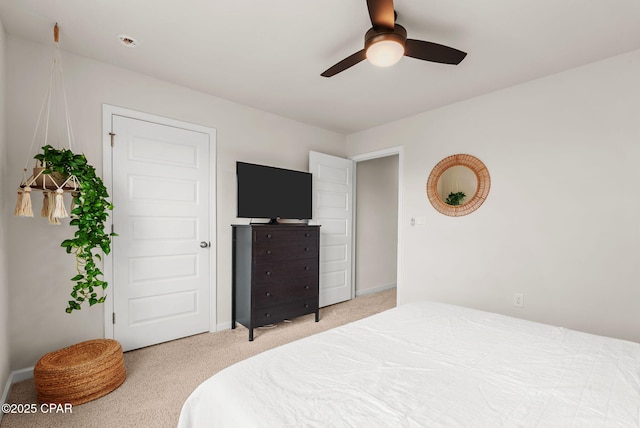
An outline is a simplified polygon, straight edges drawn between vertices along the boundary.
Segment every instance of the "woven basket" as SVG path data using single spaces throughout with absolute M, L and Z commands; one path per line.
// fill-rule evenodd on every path
M 118 341 L 107 339 L 98 339 L 84 342 L 46 354 L 37 363 L 34 369 L 34 380 L 38 400 L 43 403 L 68 403 L 74 405 L 82 404 L 103 396 L 114 390 L 122 384 L 126 377 L 122 348 Z

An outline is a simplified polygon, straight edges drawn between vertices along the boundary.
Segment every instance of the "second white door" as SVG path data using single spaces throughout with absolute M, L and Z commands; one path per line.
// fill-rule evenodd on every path
M 353 226 L 353 193 L 354 161 L 317 152 L 309 152 L 309 169 L 313 176 L 313 220 L 320 225 L 320 279 L 319 292 L 320 307 L 326 306 L 351 299 L 353 295 L 352 266 Z

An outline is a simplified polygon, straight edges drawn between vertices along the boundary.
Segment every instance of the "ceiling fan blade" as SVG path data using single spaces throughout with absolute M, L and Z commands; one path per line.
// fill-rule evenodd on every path
M 366 54 L 364 49 L 353 54 L 339 62 L 322 73 L 321 76 L 326 77 L 330 77 L 343 71 L 349 68 L 366 59 Z
M 430 42 L 412 39 L 407 39 L 406 41 L 405 56 L 407 56 L 423 60 L 440 63 L 457 65 L 466 57 L 467 53 L 454 48 Z
M 395 16 L 393 0 L 367 0 L 367 5 L 371 21 L 374 28 L 385 28 L 393 30 L 395 22 Z

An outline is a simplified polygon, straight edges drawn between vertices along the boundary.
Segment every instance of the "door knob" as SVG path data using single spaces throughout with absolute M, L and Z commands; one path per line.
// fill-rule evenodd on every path
M 202 248 L 206 248 L 210 246 L 210 243 L 205 241 L 201 241 L 200 243 L 200 247 Z

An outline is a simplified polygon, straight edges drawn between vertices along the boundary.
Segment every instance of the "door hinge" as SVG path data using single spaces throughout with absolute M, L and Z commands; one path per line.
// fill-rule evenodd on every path
M 112 314 L 112 323 L 115 324 L 116 322 L 116 315 L 114 311 Z
M 111 138 L 111 147 L 114 147 L 114 138 L 116 134 L 111 132 L 109 134 Z

